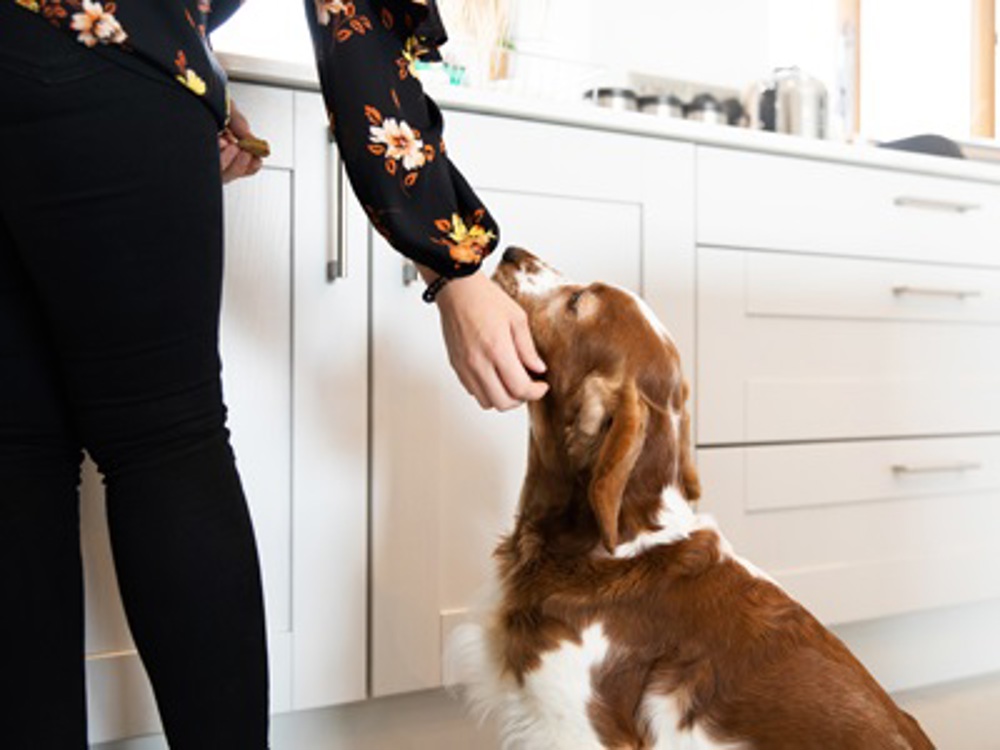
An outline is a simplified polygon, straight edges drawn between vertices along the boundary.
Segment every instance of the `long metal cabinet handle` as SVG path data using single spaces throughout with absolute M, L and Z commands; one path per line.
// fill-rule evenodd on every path
M 917 465 L 901 464 L 892 465 L 891 470 L 897 475 L 918 474 L 955 473 L 983 470 L 983 464 L 976 462 L 956 462 L 954 463 L 932 464 Z
M 932 287 L 924 287 L 905 285 L 902 285 L 893 287 L 893 294 L 898 297 L 907 295 L 956 298 L 961 300 L 980 297 L 984 295 L 980 290 L 970 289 L 955 289 Z
M 910 208 L 949 212 L 963 214 L 982 208 L 977 204 L 909 196 L 900 196 L 894 199 L 894 203 L 897 207 Z
M 342 163 L 332 131 L 328 131 L 330 154 L 330 176 L 329 183 L 331 192 L 329 226 L 330 246 L 328 250 L 326 273 L 328 284 L 340 279 L 346 279 L 348 274 L 348 251 L 346 237 L 347 195 L 349 190 Z
M 419 279 L 419 273 L 416 264 L 412 261 L 408 259 L 403 260 L 402 274 L 402 278 L 404 286 L 409 287 Z

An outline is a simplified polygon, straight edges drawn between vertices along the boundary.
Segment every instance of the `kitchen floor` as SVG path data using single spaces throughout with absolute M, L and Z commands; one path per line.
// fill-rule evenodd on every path
M 272 750 L 492 750 L 498 746 L 493 733 L 476 727 L 465 715 L 460 703 L 441 691 L 431 691 L 334 709 L 279 716 L 273 721 Z M 926 730 L 941 750 L 1000 750 L 1000 716 L 996 709 L 1000 704 L 1000 673 L 976 679 L 895 694 L 904 709 L 918 717 Z M 160 737 L 100 745 L 93 750 L 165 750 L 167 746 Z

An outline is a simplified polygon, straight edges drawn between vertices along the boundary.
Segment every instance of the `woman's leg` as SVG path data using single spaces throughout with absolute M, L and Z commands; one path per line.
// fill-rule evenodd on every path
M 54 372 L 53 360 L 40 312 L 5 226 L 0 221 L 0 603 L 0 643 L 5 651 L 0 676 L 0 742 L 3 746 L 61 750 L 81 750 L 86 747 L 83 653 L 83 614 L 78 485 L 81 454 L 74 440 Z
M 206 107 L 168 78 L 162 84 L 93 56 L 85 63 L 101 69 L 69 83 L 51 75 L 43 86 L 32 76 L 0 78 L 0 98 L 16 104 L 0 115 L 0 141 L 9 149 L 0 178 L 0 213 L 42 309 L 60 384 L 74 429 L 105 475 L 109 524 L 117 573 L 130 626 L 153 685 L 165 729 L 174 750 L 267 747 L 267 677 L 263 607 L 253 531 L 229 444 L 221 392 L 218 335 L 222 253 L 221 191 L 215 125 Z M 26 13 L 21 29 L 0 28 L 0 47 L 29 38 L 60 51 L 74 43 Z

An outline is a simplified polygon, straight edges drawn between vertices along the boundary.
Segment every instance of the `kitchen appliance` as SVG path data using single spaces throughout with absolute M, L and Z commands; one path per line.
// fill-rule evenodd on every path
M 659 94 L 655 95 L 642 96 L 638 100 L 638 107 L 641 112 L 663 117 L 667 117 L 684 118 L 684 102 L 679 98 L 672 94 Z
M 637 96 L 634 90 L 624 88 L 607 87 L 585 91 L 584 98 L 603 108 L 622 111 L 634 111 L 638 110 Z
M 696 96 L 686 107 L 685 114 L 687 119 L 718 124 L 727 124 L 728 118 L 723 106 L 716 97 L 708 93 L 704 93 Z
M 819 80 L 809 75 L 797 67 L 777 68 L 772 75 L 752 85 L 747 93 L 745 104 L 749 127 L 764 130 L 822 139 L 827 136 L 828 96 L 825 85 Z

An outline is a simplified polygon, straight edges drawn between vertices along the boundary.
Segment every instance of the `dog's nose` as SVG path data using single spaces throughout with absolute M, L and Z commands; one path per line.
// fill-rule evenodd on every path
M 512 247 L 507 248 L 503 254 L 502 259 L 503 262 L 515 265 L 517 264 L 528 255 L 527 251 L 517 247 Z

